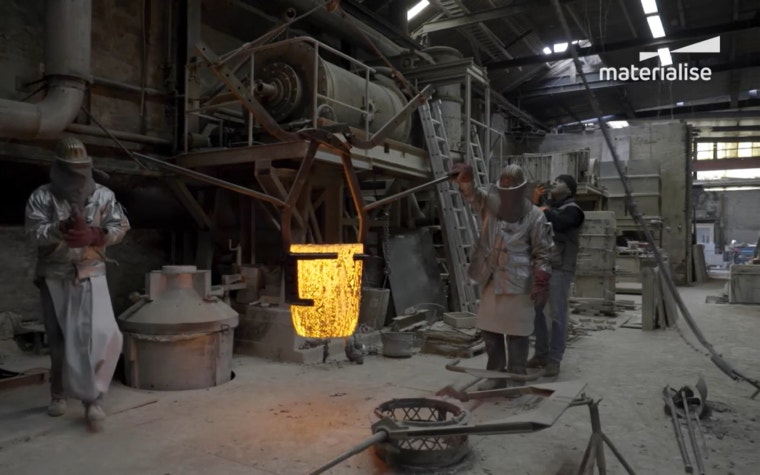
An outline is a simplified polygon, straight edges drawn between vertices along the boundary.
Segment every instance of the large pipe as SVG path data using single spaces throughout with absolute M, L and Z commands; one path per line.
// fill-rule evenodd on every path
M 45 27 L 45 75 L 47 83 L 47 94 L 43 100 L 35 104 L 4 99 L 0 99 L 0 137 L 27 139 L 55 138 L 74 120 L 82 103 L 90 74 L 90 60 L 92 5 L 91 0 L 48 0 L 46 4 Z

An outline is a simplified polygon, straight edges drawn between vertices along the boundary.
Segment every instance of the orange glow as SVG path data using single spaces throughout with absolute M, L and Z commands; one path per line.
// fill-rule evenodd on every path
M 363 254 L 363 244 L 291 244 L 290 252 L 294 254 L 303 253 L 338 253 L 337 259 L 302 260 L 297 263 L 298 289 L 300 298 L 314 300 L 314 306 L 291 306 L 292 321 L 298 335 L 309 338 L 340 338 L 352 335 L 358 322 L 363 264 L 362 260 L 354 260 L 354 254 Z

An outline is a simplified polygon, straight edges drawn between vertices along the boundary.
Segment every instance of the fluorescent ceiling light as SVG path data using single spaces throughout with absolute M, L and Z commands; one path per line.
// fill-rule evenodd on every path
M 624 120 L 619 120 L 621 121 L 607 121 L 607 125 L 611 128 L 615 129 L 627 127 L 630 126 L 628 122 Z
M 543 49 L 543 53 L 547 55 L 551 54 L 552 52 L 551 48 L 547 47 L 544 47 Z
M 645 14 L 647 15 L 651 14 L 658 13 L 658 10 L 656 0 L 641 0 L 641 3 Z
M 429 5 L 429 0 L 422 0 L 408 10 L 407 15 L 407 19 L 410 20 L 416 16 Z
M 568 43 L 560 43 L 554 45 L 554 52 L 556 53 L 560 53 L 566 51 L 568 47 Z
M 684 102 L 682 101 L 678 101 L 677 103 L 676 101 L 676 106 L 679 107 L 684 106 Z
M 660 38 L 665 36 L 664 29 L 659 15 L 653 15 L 648 17 L 647 18 L 648 24 L 653 37 L 654 38 Z
M 756 89 L 752 89 L 748 91 L 751 97 L 752 96 L 757 96 L 758 94 L 758 90 Z
M 660 59 L 661 65 L 662 66 L 669 66 L 673 64 L 672 58 L 670 53 L 669 48 L 665 47 L 666 48 L 658 48 L 658 54 Z

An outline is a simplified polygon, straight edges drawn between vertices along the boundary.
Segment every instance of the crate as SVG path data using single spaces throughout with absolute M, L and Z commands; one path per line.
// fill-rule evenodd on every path
M 729 303 L 736 304 L 760 304 L 760 265 L 746 264 L 740 265 L 732 265 L 730 269 L 729 292 Z
M 580 299 L 599 299 L 614 302 L 615 298 L 615 275 L 576 275 L 571 296 Z

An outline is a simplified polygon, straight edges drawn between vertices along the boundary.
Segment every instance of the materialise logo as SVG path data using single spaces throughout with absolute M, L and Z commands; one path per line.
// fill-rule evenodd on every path
M 612 67 L 601 67 L 600 72 L 600 80 L 641 81 L 711 81 L 712 70 L 708 67 L 690 67 L 685 64 L 679 64 L 675 66 L 656 66 L 652 67 L 631 65 L 627 67 L 616 68 Z M 639 52 L 639 62 L 644 61 L 657 57 L 665 57 L 670 61 L 670 54 L 691 53 L 720 53 L 720 36 L 670 51 L 666 47 L 654 52 Z

